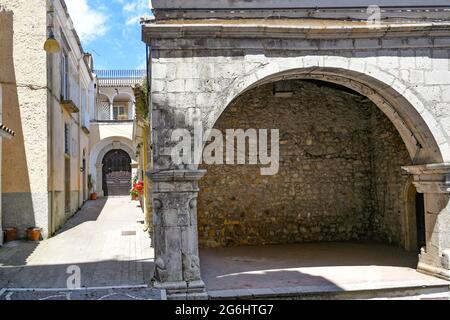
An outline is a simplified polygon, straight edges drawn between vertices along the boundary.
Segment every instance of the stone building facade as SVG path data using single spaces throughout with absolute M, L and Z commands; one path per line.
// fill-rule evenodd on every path
M 150 66 L 152 75 L 151 94 L 153 141 L 153 196 L 157 282 L 176 297 L 204 297 L 198 254 L 198 243 L 209 246 L 359 239 L 367 238 L 395 244 L 414 251 L 420 243 L 416 230 L 417 202 L 423 197 L 425 246 L 421 246 L 418 270 L 450 279 L 449 161 L 450 157 L 449 123 L 450 83 L 449 51 L 450 47 L 450 24 L 448 3 L 436 0 L 425 5 L 415 1 L 382 2 L 381 21 L 371 19 L 361 2 L 347 1 L 342 3 L 342 10 L 332 7 L 329 1 L 320 1 L 313 7 L 301 6 L 295 1 L 157 1 L 153 2 L 155 17 L 143 25 L 143 38 L 151 50 Z M 254 167 L 199 167 L 194 164 L 180 164 L 173 161 L 171 152 L 175 145 L 171 138 L 175 129 L 184 128 L 194 132 L 193 115 L 199 116 L 204 130 L 234 126 L 280 126 L 281 162 L 279 176 L 265 177 L 254 175 Z M 280 81 L 293 81 L 292 98 L 275 99 L 272 88 Z
M 34 1 L 1 0 L 1 4 L 6 6 L 11 12 L 12 27 L 2 39 L 2 68 L 1 76 L 4 98 L 4 110 L 3 117 L 17 133 L 14 141 L 3 141 L 2 182 L 3 227 L 14 227 L 18 229 L 20 237 L 24 237 L 26 229 L 30 227 L 40 227 L 44 238 L 51 235 L 73 214 L 78 210 L 87 198 L 87 183 L 89 144 L 89 109 L 92 108 L 95 95 L 95 81 L 92 71 L 92 58 L 83 50 L 63 0 L 53 1 L 40 0 Z M 62 49 L 57 53 L 45 53 L 44 45 L 51 31 Z

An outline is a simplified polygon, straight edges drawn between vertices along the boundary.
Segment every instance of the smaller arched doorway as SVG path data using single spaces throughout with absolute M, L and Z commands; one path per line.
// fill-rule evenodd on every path
M 412 251 L 416 251 L 420 254 L 422 248 L 426 247 L 425 212 L 424 193 L 418 193 L 416 188 L 412 182 L 413 181 L 409 181 L 407 186 L 406 193 L 406 204 L 407 208 L 406 221 L 405 225 L 408 229 L 406 231 L 406 242 L 405 246 L 407 250 Z
M 132 174 L 131 163 L 131 159 L 128 153 L 119 149 L 115 149 L 110 151 L 104 156 L 102 164 L 103 164 L 103 191 L 105 196 L 119 196 L 128 195 L 131 187 L 131 178 Z

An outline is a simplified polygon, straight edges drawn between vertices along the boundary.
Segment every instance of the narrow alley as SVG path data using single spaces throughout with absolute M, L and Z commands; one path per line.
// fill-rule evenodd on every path
M 65 289 L 69 278 L 78 266 L 80 271 L 80 283 L 82 288 L 102 288 L 106 287 L 115 288 L 144 288 L 149 284 L 152 274 L 153 252 L 148 234 L 143 231 L 143 214 L 139 206 L 139 202 L 131 201 L 129 197 L 113 197 L 88 202 L 83 206 L 82 210 L 69 220 L 59 232 L 52 238 L 38 243 L 23 241 L 8 242 L 0 251 L 0 287 L 13 290 L 34 289 Z

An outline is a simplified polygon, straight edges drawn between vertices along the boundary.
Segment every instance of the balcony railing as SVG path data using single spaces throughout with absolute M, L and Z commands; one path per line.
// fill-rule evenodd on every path
M 146 75 L 146 70 L 95 70 L 94 74 L 96 74 L 98 78 L 99 86 L 104 87 L 112 86 L 115 87 L 122 87 L 133 86 L 142 83 L 142 81 Z

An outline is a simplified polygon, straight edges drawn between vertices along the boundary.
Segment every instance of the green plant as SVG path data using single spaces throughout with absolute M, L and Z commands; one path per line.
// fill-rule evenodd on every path
M 91 173 L 90 175 L 89 173 L 88 178 L 87 185 L 90 192 L 93 188 L 93 181 Z
M 133 89 L 136 101 L 135 103 L 136 117 L 139 121 L 141 121 L 146 124 L 148 123 L 149 115 L 149 105 L 147 85 L 147 78 L 145 77 L 142 84 L 139 84 L 135 85 Z
M 135 190 L 136 189 L 131 189 L 130 191 L 130 195 L 133 197 L 139 197 L 139 191 Z

